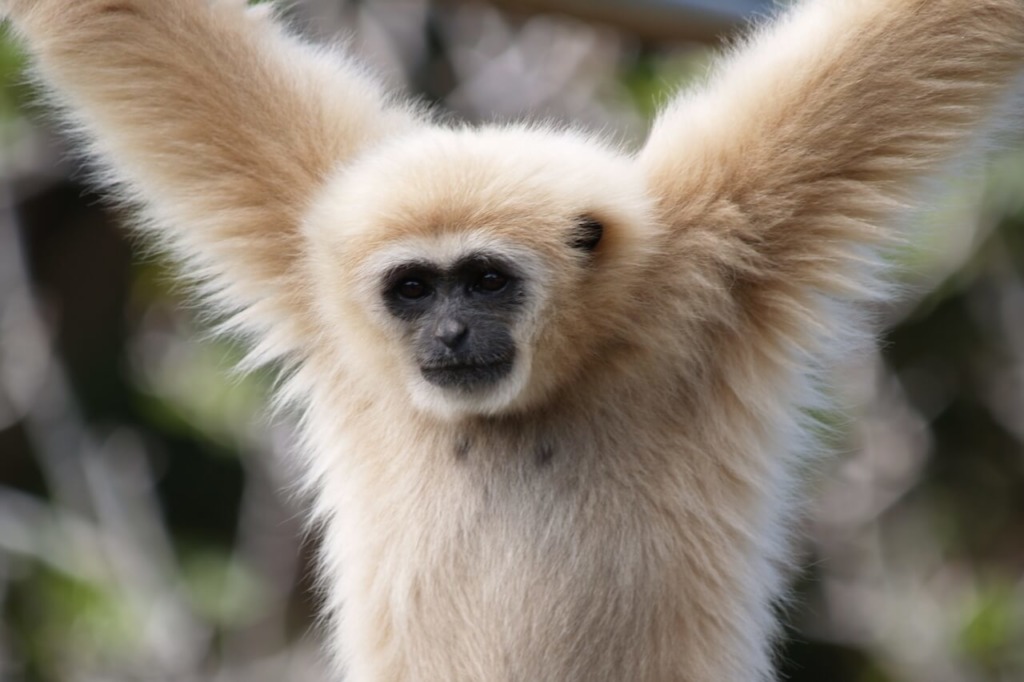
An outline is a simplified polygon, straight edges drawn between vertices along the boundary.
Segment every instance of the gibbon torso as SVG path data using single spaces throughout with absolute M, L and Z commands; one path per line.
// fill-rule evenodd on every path
M 735 624 L 771 618 L 763 603 L 749 599 L 750 588 L 768 590 L 781 579 L 771 560 L 782 561 L 781 509 L 769 501 L 783 495 L 781 473 L 756 470 L 748 453 L 737 450 L 734 471 L 722 466 L 724 448 L 764 448 L 764 440 L 746 445 L 739 436 L 753 428 L 741 416 L 707 414 L 712 405 L 686 392 L 700 384 L 671 356 L 643 357 L 634 349 L 594 373 L 588 389 L 525 414 L 461 420 L 442 425 L 414 411 L 405 397 L 339 381 L 340 390 L 313 399 L 308 429 L 319 458 L 332 462 L 323 496 L 334 535 L 325 568 L 350 597 L 339 609 L 339 635 L 352 646 L 348 672 L 356 680 L 628 680 L 740 679 L 752 659 L 771 656 L 766 641 L 751 641 Z M 730 656 L 706 645 L 710 627 L 717 643 L 729 642 Z M 762 462 L 785 460 L 782 443 L 778 453 L 755 453 Z M 761 561 L 767 538 L 774 538 L 767 560 Z

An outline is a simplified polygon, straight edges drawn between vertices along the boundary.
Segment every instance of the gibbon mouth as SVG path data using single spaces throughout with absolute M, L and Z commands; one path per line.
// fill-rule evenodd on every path
M 512 369 L 513 361 L 509 359 L 483 363 L 464 363 L 434 364 L 426 366 L 421 366 L 421 374 L 430 383 L 443 388 L 478 388 L 495 382 L 505 377 Z

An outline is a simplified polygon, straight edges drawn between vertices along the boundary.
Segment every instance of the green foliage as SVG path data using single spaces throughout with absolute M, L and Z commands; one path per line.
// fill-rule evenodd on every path
M 27 87 L 23 82 L 25 59 L 24 54 L 16 47 L 0 21 L 0 173 L 4 172 L 4 160 L 23 132 L 21 116 L 22 107 L 27 98 Z
M 268 588 L 251 569 L 247 564 L 238 560 L 218 546 L 188 551 L 185 555 L 182 564 L 182 577 L 193 608 L 206 622 L 223 629 L 238 628 L 258 621 L 266 613 Z
M 22 666 L 44 680 L 66 679 L 65 666 L 72 665 L 97 670 L 128 656 L 141 645 L 140 634 L 145 626 L 142 617 L 119 593 L 105 586 L 84 580 L 39 564 L 34 567 L 28 578 L 20 583 L 7 617 L 11 625 L 19 628 L 24 645 Z
M 22 76 L 25 64 L 25 58 L 23 52 L 15 46 L 11 39 L 4 30 L 0 27 L 0 122 L 8 121 L 19 115 L 19 107 L 25 100 L 26 91 L 22 83 Z
M 653 119 L 658 110 L 680 89 L 702 78 L 707 71 L 711 62 L 711 54 L 707 50 L 694 47 L 673 52 L 667 55 L 652 53 L 642 53 L 623 70 L 620 76 L 622 84 L 629 96 L 630 104 L 647 120 Z
M 991 674 L 1003 671 L 1020 642 L 1024 640 L 1024 624 L 1017 599 L 1015 585 L 1011 580 L 995 579 L 982 584 L 979 592 L 967 607 L 963 627 L 959 635 L 959 648 L 981 668 Z M 1024 673 L 1024 667 L 1016 669 L 1018 673 Z M 1024 661 L 1018 660 L 1018 665 Z
M 245 374 L 232 371 L 244 357 L 244 349 L 230 339 L 214 338 L 202 328 L 185 320 L 183 315 L 175 314 L 174 320 L 185 328 L 169 330 L 183 335 L 161 362 L 143 362 L 136 375 L 139 383 L 138 407 L 147 418 L 169 432 L 218 445 L 211 452 L 229 453 L 246 444 L 255 425 L 264 423 L 267 413 L 265 396 L 269 393 L 270 378 L 267 373 L 254 372 Z M 145 307 L 160 303 L 182 306 L 189 296 L 174 282 L 171 265 L 163 259 L 152 259 L 134 269 L 135 275 L 132 284 L 132 297 Z

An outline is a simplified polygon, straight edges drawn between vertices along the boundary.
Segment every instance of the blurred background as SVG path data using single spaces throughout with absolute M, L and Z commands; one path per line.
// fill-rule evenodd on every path
M 273 377 L 231 374 L 239 348 L 213 338 L 161 259 L 148 253 L 119 226 L 123 218 L 82 182 L 82 172 L 22 78 L 23 58 L 9 39 L 0 38 L 0 679 L 4 682 L 309 681 L 326 680 L 315 621 L 318 595 L 309 573 L 318 538 L 304 528 L 304 502 L 295 492 L 289 418 L 268 419 L 264 400 Z M 811 477 L 814 500 L 804 524 L 806 567 L 799 575 L 780 657 L 787 680 L 845 682 L 1024 681 L 1024 151 L 1019 143 L 939 184 L 904 263 L 907 297 L 880 313 L 892 328 L 876 353 L 856 358 L 840 371 L 839 389 L 850 410 L 823 417 L 834 428 L 837 455 Z M 301 29 L 322 40 L 348 39 L 352 49 L 393 84 L 468 121 L 516 119 L 526 115 L 579 122 L 629 143 L 640 140 L 659 101 L 705 72 L 710 56 L 749 18 L 770 8 L 758 0 L 502 0 L 496 3 L 413 0 L 304 0 L 288 12 Z

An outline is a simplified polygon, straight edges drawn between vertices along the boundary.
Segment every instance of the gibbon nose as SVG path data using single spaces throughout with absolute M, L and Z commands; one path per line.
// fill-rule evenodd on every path
M 462 345 L 468 335 L 468 327 L 461 321 L 454 319 L 448 319 L 441 322 L 435 330 L 435 337 L 443 343 L 448 349 L 455 350 Z

